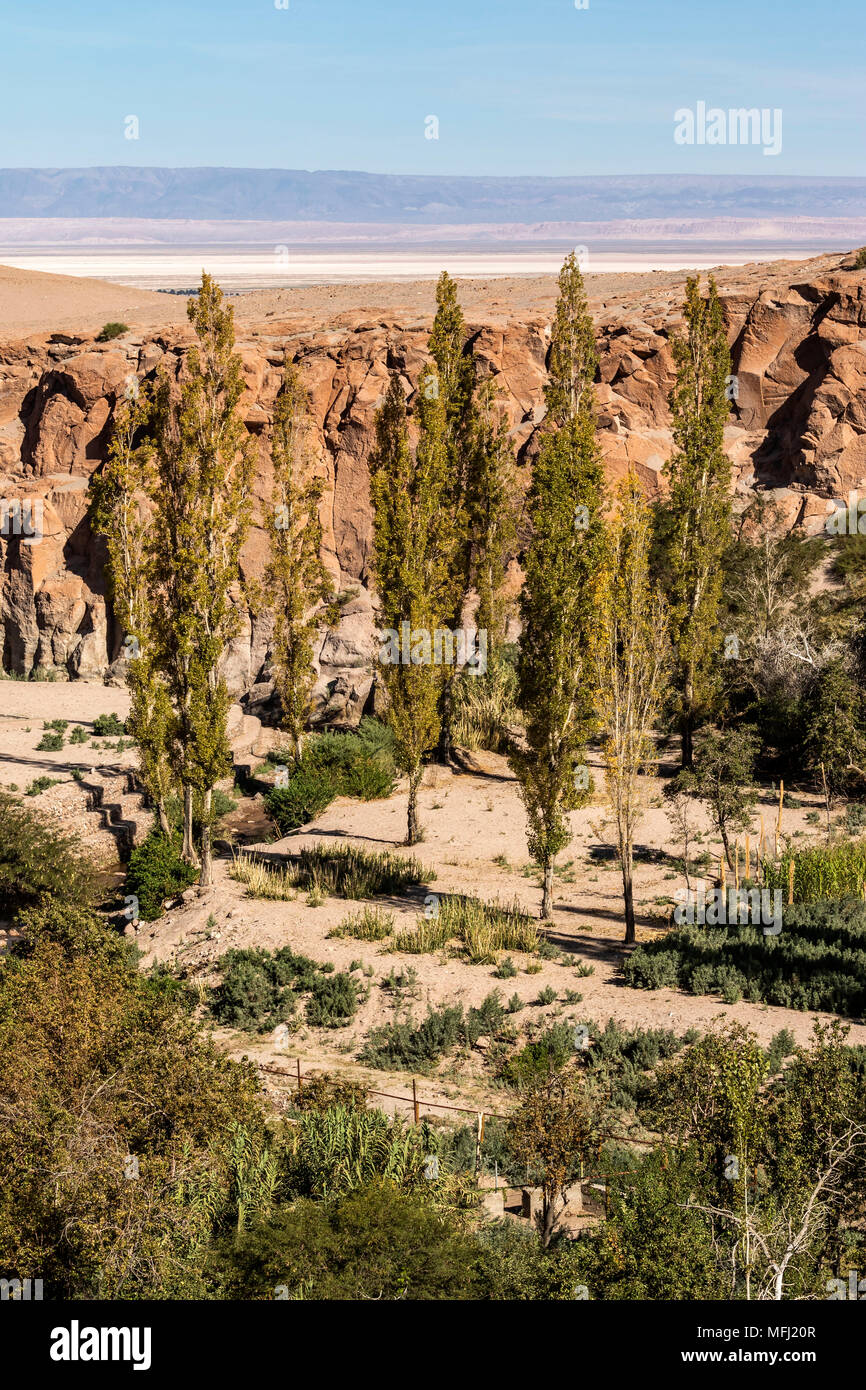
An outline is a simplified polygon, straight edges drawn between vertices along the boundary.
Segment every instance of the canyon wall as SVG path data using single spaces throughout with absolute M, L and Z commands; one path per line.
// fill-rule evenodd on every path
M 132 377 L 152 378 L 160 367 L 173 373 L 192 336 L 186 325 L 126 335 L 103 345 L 90 334 L 53 333 L 0 344 L 0 624 L 3 668 L 20 676 L 36 669 L 89 680 L 117 678 L 121 636 L 105 598 L 103 544 L 89 529 L 87 480 L 104 459 L 113 411 Z M 731 417 L 726 433 L 737 492 L 771 488 L 791 526 L 820 530 L 833 498 L 866 486 L 866 273 L 837 256 L 724 271 L 719 280 L 733 358 Z M 312 402 L 318 467 L 326 483 L 322 509 L 325 561 L 341 589 L 352 591 L 338 628 L 327 636 L 319 656 L 318 715 L 330 719 L 356 716 L 369 700 L 375 605 L 370 582 L 371 515 L 367 462 L 373 441 L 375 411 L 396 368 L 411 398 L 424 360 L 431 318 L 420 314 L 377 314 L 328 327 L 308 316 L 243 318 L 238 310 L 238 345 L 248 386 L 240 410 L 261 447 L 256 482 L 256 520 L 242 556 L 245 575 L 259 578 L 268 554 L 261 519 L 272 495 L 266 436 L 286 350 L 298 364 Z M 670 449 L 668 394 L 674 378 L 669 338 L 681 325 L 682 289 L 644 275 L 636 289 L 591 302 L 597 326 L 600 367 L 596 390 L 601 445 L 611 477 L 633 464 L 651 492 Z M 470 319 L 472 344 L 481 372 L 496 379 L 523 478 L 538 446 L 550 328 L 549 312 L 502 313 L 500 297 L 496 310 Z M 232 691 L 254 705 L 268 699 L 269 617 L 249 614 L 226 660 Z M 41 512 L 40 535 L 27 536 L 28 520 Z

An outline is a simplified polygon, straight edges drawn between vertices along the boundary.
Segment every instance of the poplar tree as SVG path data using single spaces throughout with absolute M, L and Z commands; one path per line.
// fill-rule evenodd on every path
M 436 369 L 427 373 L 419 390 L 437 394 L 442 405 L 445 454 L 447 469 L 444 490 L 445 511 L 441 530 L 448 584 L 443 595 L 445 625 L 454 631 L 460 627 L 464 605 L 472 580 L 473 541 L 470 520 L 474 505 L 473 491 L 475 459 L 478 443 L 474 402 L 475 382 L 474 357 L 465 351 L 468 334 L 463 313 L 458 301 L 456 282 L 444 271 L 436 286 L 437 311 L 427 345 Z M 442 674 L 440 705 L 439 761 L 448 764 L 451 754 L 451 731 L 455 667 L 445 667 Z
M 383 681 L 389 697 L 388 720 L 394 732 L 396 760 L 409 781 L 407 844 L 418 842 L 417 797 L 425 754 L 436 742 L 440 725 L 441 668 L 432 662 L 432 635 L 441 624 L 447 593 L 447 574 L 442 545 L 448 476 L 444 407 L 441 394 L 422 390 L 429 377 L 423 378 L 419 392 L 420 435 L 414 452 L 410 446 L 405 399 L 398 373 L 393 373 L 384 404 L 376 419 L 376 445 L 370 460 L 371 496 L 374 512 L 373 566 L 382 616 L 382 628 L 398 635 L 380 654 Z
M 524 583 L 520 599 L 521 633 L 517 667 L 519 704 L 525 725 L 524 743 L 513 748 L 510 763 L 518 780 L 527 815 L 529 852 L 543 873 L 542 918 L 552 917 L 553 862 L 571 836 L 566 813 L 586 800 L 585 745 L 597 724 L 594 643 L 603 549 L 603 469 L 596 438 L 592 386 L 597 363 L 592 325 L 579 268 L 573 253 L 566 259 L 559 277 L 559 296 L 552 332 L 549 381 L 546 388 L 547 426 L 533 469 L 526 505 L 532 533 L 524 561 Z
M 240 575 L 240 552 L 248 529 L 255 446 L 236 410 L 244 389 L 241 360 L 234 350 L 233 312 L 213 278 L 203 273 L 200 292 L 187 309 L 198 342 L 187 355 L 178 393 L 163 376 L 156 395 L 154 525 L 157 541 L 155 564 L 155 624 L 159 663 L 165 672 L 174 712 L 173 731 L 178 753 L 178 770 L 183 792 L 183 858 L 190 863 L 199 862 L 194 841 L 194 817 L 201 826 L 201 884 L 212 882 L 211 792 L 218 781 L 232 770 L 226 723 L 231 697 L 218 668 L 226 646 L 240 625 L 233 597 Z
M 474 355 L 468 345 L 470 337 L 458 299 L 456 282 L 443 271 L 436 288 L 437 310 L 428 345 L 436 370 L 434 380 L 444 405 L 448 476 L 446 492 L 448 528 L 443 537 L 449 581 L 445 618 L 452 630 L 460 627 L 465 603 L 473 587 L 478 597 L 474 627 L 486 634 L 488 669 L 499 658 L 505 630 L 505 608 L 503 597 L 506 558 L 516 536 L 512 453 L 505 421 L 495 410 L 496 390 L 492 381 L 479 382 Z M 447 764 L 451 755 L 455 671 L 452 667 L 443 673 L 439 759 Z
M 475 621 L 478 630 L 488 632 L 488 667 L 499 659 L 505 638 L 506 613 L 503 595 L 506 563 L 516 537 L 516 514 L 513 454 L 504 417 L 496 415 L 496 392 L 494 383 L 487 381 L 480 387 L 477 396 L 477 417 L 474 447 L 474 485 L 471 498 L 469 523 L 473 549 L 472 566 L 472 582 L 478 597 Z
M 721 683 L 718 668 L 723 639 L 719 624 L 723 577 L 722 561 L 731 534 L 730 463 L 724 451 L 724 429 L 728 413 L 726 390 L 731 362 L 715 280 L 710 277 L 707 299 L 701 296 L 698 276 L 688 278 L 685 305 L 686 335 L 672 340 L 677 376 L 670 400 L 676 451 L 662 470 L 668 481 L 668 497 L 659 510 L 672 637 L 676 656 L 677 711 L 682 740 L 682 765 L 692 766 L 694 730 L 699 719 L 712 708 Z
M 334 598 L 333 583 L 320 557 L 322 530 L 318 509 L 322 494 L 322 481 L 311 476 L 309 401 L 296 367 L 287 360 L 282 385 L 275 402 L 271 449 L 274 478 L 270 524 L 271 558 L 265 576 L 275 620 L 272 653 L 274 680 L 295 758 L 300 756 L 303 734 L 309 714 L 314 677 L 312 664 L 314 641 L 322 624 L 321 606 Z
M 638 778 L 654 763 L 653 728 L 661 707 L 668 644 L 666 614 L 663 600 L 655 594 L 648 568 L 652 537 L 651 513 L 633 470 L 618 489 L 618 508 L 608 532 L 608 549 L 599 602 L 600 641 L 596 651 L 598 706 L 604 735 L 603 750 L 607 795 L 615 823 L 623 889 L 627 944 L 636 940 L 633 892 L 633 863 L 635 830 L 644 806 Z
M 132 699 L 125 727 L 137 746 L 140 773 L 147 792 L 156 809 L 160 827 L 167 835 L 170 830 L 165 803 L 173 783 L 169 759 L 170 701 L 156 664 L 152 625 L 153 529 L 146 510 L 148 493 L 152 490 L 152 449 L 147 443 L 136 443 L 150 418 L 151 405 L 143 388 L 121 401 L 115 411 L 112 436 L 104 469 L 92 477 L 90 486 L 94 529 L 105 537 L 108 557 L 107 577 L 114 613 L 124 633 L 124 650 L 127 656 L 126 679 Z

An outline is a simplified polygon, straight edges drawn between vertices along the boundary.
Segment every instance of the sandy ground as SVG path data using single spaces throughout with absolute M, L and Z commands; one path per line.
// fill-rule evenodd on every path
M 625 988 L 619 977 L 624 928 L 619 870 L 612 856 L 603 797 L 598 793 L 590 805 L 571 814 L 573 839 L 559 859 L 551 939 L 567 954 L 567 962 L 542 962 L 539 973 L 527 973 L 533 958 L 512 954 L 519 973 L 509 980 L 495 979 L 491 965 L 471 965 L 459 956 L 391 953 L 386 944 L 329 938 L 327 933 L 361 905 L 332 897 L 312 907 L 302 891 L 289 903 L 253 899 L 229 874 L 229 858 L 217 861 L 215 886 L 155 923 L 142 923 L 136 939 L 148 962 L 172 960 L 204 984 L 215 981 L 214 963 L 230 946 L 290 947 L 341 970 L 362 961 L 370 994 L 348 1029 L 314 1031 L 302 1025 L 281 1049 L 269 1034 L 261 1039 L 218 1030 L 218 1041 L 234 1056 L 248 1055 L 269 1069 L 261 1074 L 276 1101 L 292 1087 L 298 1058 L 304 1073 L 328 1067 L 359 1078 L 374 1089 L 402 1098 L 411 1094 L 411 1076 L 363 1068 L 354 1060 L 369 1029 L 395 1017 L 395 997 L 380 984 L 392 971 L 415 970 L 415 984 L 405 1002 L 419 1020 L 430 1006 L 459 1002 L 469 1008 L 498 988 L 506 1000 L 516 993 L 526 1006 L 513 1020 L 522 1028 L 561 1019 L 685 1030 L 711 1028 L 720 1018 L 747 1023 L 765 1043 L 783 1027 L 804 1043 L 811 1035 L 812 1015 L 780 1008 L 687 995 L 674 990 L 640 991 Z M 521 906 L 537 915 L 541 887 L 526 850 L 524 813 L 514 781 L 503 758 L 480 752 L 464 755 L 465 771 L 429 767 L 420 796 L 424 840 L 413 852 L 436 876 L 405 897 L 381 903 L 404 929 L 423 915 L 425 894 L 464 894 Z M 95 739 L 85 745 L 69 745 L 68 736 L 77 724 L 88 730 L 96 714 L 113 711 L 123 718 L 129 705 L 126 690 L 102 685 L 0 681 L 0 785 L 25 787 L 38 775 L 58 776 L 62 782 L 27 801 L 69 828 L 92 827 L 93 844 L 100 844 L 97 813 L 86 811 L 82 791 L 70 777 L 71 767 L 135 761 L 130 750 L 121 759 Z M 369 848 L 405 851 L 406 797 L 401 789 L 387 800 L 365 803 L 340 798 L 308 830 L 271 843 L 260 799 L 244 798 L 225 824 L 237 839 L 278 857 L 311 843 L 352 843 Z M 639 857 L 656 850 L 655 862 L 638 862 L 635 875 L 639 941 L 650 941 L 668 929 L 669 907 L 682 880 L 667 858 L 682 856 L 662 799 L 662 777 L 644 779 L 645 813 L 638 832 Z M 483 1047 L 419 1080 L 419 1094 L 428 1100 L 500 1110 L 505 1100 L 483 1065 Z M 820 806 L 816 797 L 795 788 L 801 808 L 784 810 L 782 832 L 801 844 L 821 837 L 821 827 L 806 819 Z M 69 719 L 65 747 L 57 753 L 36 753 L 44 720 Z M 752 844 L 763 816 L 768 832 L 775 820 L 776 799 L 768 787 L 755 809 Z M 702 838 L 694 850 L 718 854 L 719 847 L 705 820 L 697 819 Z M 548 985 L 557 991 L 557 1002 L 543 1007 L 533 1003 Z M 853 1025 L 849 1040 L 866 1044 L 866 1024 Z M 405 1110 L 407 1102 L 381 1097 L 386 1109 Z M 580 963 L 594 967 L 591 976 L 580 978 L 573 967 Z M 579 1003 L 565 1003 L 566 990 L 583 995 Z
M 100 714 L 113 713 L 124 720 L 129 709 L 129 695 L 125 688 L 80 682 L 46 682 L 2 680 L 0 684 L 0 789 L 8 790 L 14 785 L 23 792 L 36 777 L 47 776 L 69 780 L 72 767 L 88 768 L 106 763 L 132 765 L 135 760 L 134 749 L 121 754 L 106 747 L 106 743 L 116 744 L 117 738 L 91 737 L 89 743 L 71 744 L 69 740 L 74 728 L 80 726 L 90 736 L 93 720 Z M 58 751 L 37 751 L 36 745 L 42 740 L 44 721 L 66 719 L 70 724 L 64 734 L 64 747 Z
M 410 1007 L 419 1020 L 430 1006 L 459 1002 L 469 1008 L 497 988 L 506 1000 L 516 993 L 527 1007 L 515 1017 L 518 1024 L 614 1019 L 625 1026 L 707 1030 L 721 1019 L 746 1022 L 765 1043 L 783 1027 L 804 1043 L 812 1033 L 811 1014 L 744 1002 L 727 1006 L 716 997 L 695 997 L 673 990 L 639 991 L 626 988 L 618 977 L 624 929 L 619 872 L 613 861 L 596 857 L 609 853 L 601 796 L 594 804 L 572 814 L 573 840 L 560 859 L 552 940 L 567 953 L 567 963 L 544 962 L 538 974 L 525 972 L 533 959 L 513 953 L 518 976 L 498 981 L 491 965 L 471 965 L 456 956 L 391 953 L 386 944 L 329 938 L 327 934 L 360 905 L 335 898 L 311 907 L 302 891 L 289 903 L 247 898 L 244 887 L 230 878 L 225 860 L 217 866 L 217 883 L 205 895 L 155 924 L 142 924 L 138 940 L 147 960 L 173 960 L 207 983 L 215 978 L 211 964 L 229 947 L 288 945 L 342 971 L 358 960 L 369 970 L 370 995 L 348 1029 L 299 1031 L 280 1049 L 269 1035 L 259 1041 L 245 1036 L 219 1034 L 228 1051 L 286 1071 L 283 1081 L 265 1072 L 268 1082 L 291 1087 L 297 1058 L 304 1072 L 326 1066 L 356 1076 L 377 1089 L 406 1096 L 412 1085 L 408 1074 L 365 1070 L 353 1061 L 368 1030 L 394 1017 L 394 997 L 379 984 L 393 969 L 417 972 Z M 536 914 L 540 903 L 539 882 L 527 859 L 524 816 L 515 783 L 501 757 L 476 755 L 484 771 L 478 774 L 431 769 L 420 798 L 425 837 L 414 853 L 437 877 L 408 896 L 381 904 L 394 913 L 398 930 L 418 923 L 427 893 L 455 893 L 519 904 Z M 269 856 L 292 852 L 308 843 L 353 843 L 372 849 L 400 849 L 405 833 L 405 794 L 398 792 L 383 802 L 338 801 L 306 831 L 261 847 Z M 492 1088 L 480 1048 L 472 1057 L 445 1066 L 418 1084 L 425 1097 L 502 1108 L 502 1093 Z M 681 879 L 666 863 L 637 866 L 638 940 L 649 941 L 668 929 L 666 912 Z M 640 829 L 640 845 L 675 855 L 680 853 L 665 812 L 658 804 L 662 782 L 653 777 L 645 783 L 648 808 Z M 805 821 L 813 800 L 805 798 L 802 810 L 784 812 L 783 833 L 816 836 L 816 829 Z M 537 1006 L 538 993 L 550 985 L 558 992 L 556 1004 Z M 755 830 L 762 810 L 768 824 L 772 817 L 770 794 L 756 809 Z M 866 1043 L 866 1025 L 852 1026 L 851 1041 Z M 578 978 L 574 965 L 592 965 L 593 975 Z M 582 994 L 580 1003 L 564 1003 L 568 989 Z M 709 834 L 698 848 L 717 849 Z
M 0 265 L 0 323 L 5 340 L 63 331 L 72 334 L 96 333 L 109 319 L 126 323 L 132 331 L 152 330 L 186 322 L 187 297 L 131 288 L 94 279 L 48 273 Z M 233 296 L 239 325 L 261 323 L 270 318 L 297 320 L 311 326 L 348 326 L 384 315 L 410 323 L 430 320 L 435 310 L 435 277 L 419 280 L 398 280 L 348 284 L 322 284 L 298 288 L 257 290 Z M 511 317 L 551 316 L 556 297 L 555 275 L 531 275 L 460 279 L 460 301 L 470 323 L 502 322 Z M 588 275 L 589 301 L 594 310 L 651 291 L 682 290 L 688 271 L 684 269 Z M 803 261 L 791 260 L 718 267 L 718 280 L 723 286 L 752 287 L 788 273 L 796 264 L 809 268 L 805 273 L 817 275 L 840 264 L 839 253 Z M 707 266 L 707 257 L 696 249 L 694 269 Z M 442 252 L 441 269 L 449 268 L 448 252 Z

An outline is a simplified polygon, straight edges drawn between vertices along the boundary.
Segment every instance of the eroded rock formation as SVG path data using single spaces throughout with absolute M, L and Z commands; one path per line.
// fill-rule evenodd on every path
M 17 673 L 51 667 L 72 678 L 104 679 L 116 662 L 122 639 L 105 599 L 102 544 L 90 531 L 87 502 L 88 479 L 104 458 L 112 412 L 131 375 L 152 377 L 161 365 L 173 372 L 192 336 L 185 325 L 154 334 L 130 334 L 103 346 L 88 335 L 57 334 L 0 345 L 0 499 L 4 504 L 0 539 L 2 666 Z M 850 258 L 826 257 L 814 261 L 747 267 L 720 275 L 737 388 L 727 437 L 737 490 L 772 489 L 790 524 L 814 531 L 822 526 L 830 500 L 866 484 L 866 272 L 850 269 Z M 257 520 L 243 553 L 245 574 L 260 577 L 268 545 L 260 521 L 272 491 L 266 435 L 286 349 L 299 364 L 311 399 L 320 468 L 327 484 L 322 506 L 325 561 L 342 589 L 354 591 L 338 629 L 326 637 L 320 656 L 319 712 L 332 718 L 357 714 L 369 697 L 374 610 L 369 571 L 371 528 L 367 461 L 372 444 L 374 416 L 392 369 L 399 370 L 411 395 L 425 359 L 430 318 L 408 315 L 362 319 L 329 327 L 301 317 L 238 323 L 238 342 L 248 386 L 241 408 L 248 427 L 261 439 L 261 461 L 256 480 Z M 669 338 L 680 324 L 681 287 L 659 286 L 643 275 L 639 289 L 606 301 L 593 300 L 601 365 L 596 391 L 602 448 L 612 477 L 633 463 L 651 491 L 671 447 L 667 396 L 674 378 Z M 480 371 L 496 378 L 520 466 L 527 467 L 539 442 L 550 311 L 504 317 L 501 309 L 469 322 Z M 230 685 L 253 704 L 267 697 L 269 618 L 249 615 L 226 660 Z M 35 511 L 41 511 L 40 537 L 19 534 Z

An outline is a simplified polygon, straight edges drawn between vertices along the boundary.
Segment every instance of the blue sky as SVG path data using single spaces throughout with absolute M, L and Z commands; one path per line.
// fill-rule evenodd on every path
M 283 10 L 271 0 L 17 0 L 0 0 L 3 81 L 0 87 L 0 166 L 208 165 L 466 174 L 720 173 L 866 175 L 866 20 L 862 0 L 836 0 L 827 8 L 800 0 L 589 0 L 587 10 L 565 0 L 290 0 Z M 676 108 L 717 107 L 782 108 L 782 153 L 769 157 L 755 145 L 677 145 L 672 138 Z M 124 120 L 137 115 L 139 139 L 124 138 Z M 439 139 L 425 139 L 426 117 L 438 117 Z

